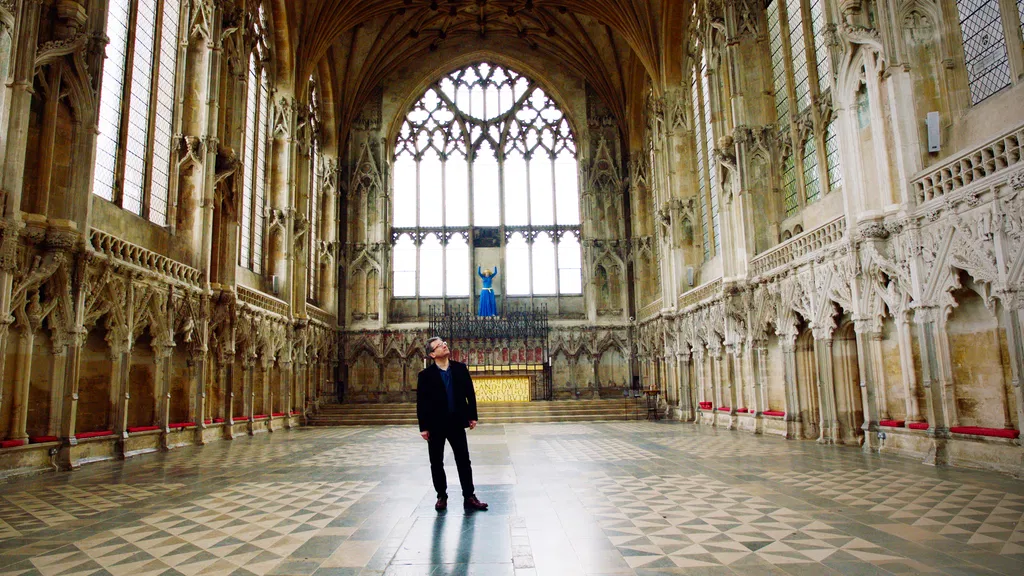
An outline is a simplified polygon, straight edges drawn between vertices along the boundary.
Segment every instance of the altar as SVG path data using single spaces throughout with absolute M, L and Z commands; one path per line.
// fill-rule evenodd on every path
M 532 393 L 538 380 L 542 380 L 544 376 L 543 365 L 527 366 L 521 366 L 516 369 L 509 369 L 505 366 L 485 366 L 470 366 L 477 404 L 498 403 L 526 403 L 534 399 Z

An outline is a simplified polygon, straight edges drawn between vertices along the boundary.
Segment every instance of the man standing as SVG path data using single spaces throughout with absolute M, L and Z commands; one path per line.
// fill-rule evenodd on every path
M 464 501 L 464 508 L 468 510 L 486 510 L 488 505 L 478 500 L 475 495 L 465 427 L 474 429 L 477 424 L 477 414 L 475 394 L 468 369 L 465 364 L 450 360 L 450 351 L 446 342 L 437 337 L 432 337 L 426 342 L 425 352 L 435 363 L 418 373 L 417 413 L 421 435 L 427 441 L 432 480 L 437 495 L 436 510 L 441 511 L 447 509 L 447 481 L 443 465 L 445 440 L 451 444 L 459 475 Z

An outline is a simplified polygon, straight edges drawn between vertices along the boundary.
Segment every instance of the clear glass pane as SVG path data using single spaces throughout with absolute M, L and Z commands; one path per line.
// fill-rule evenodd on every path
M 796 213 L 799 207 L 797 196 L 797 190 L 795 160 L 792 154 L 784 158 L 783 171 L 783 182 L 784 204 L 787 217 Z
M 806 193 L 808 202 L 816 201 L 820 196 L 820 189 L 817 168 L 817 159 L 815 138 L 812 134 L 806 141 L 804 147 L 803 159 L 804 167 L 804 180 Z
M 580 225 L 579 192 L 577 160 L 570 151 L 562 151 L 555 160 L 555 174 L 557 221 L 559 225 Z
M 514 151 L 509 153 L 504 162 L 504 173 L 505 185 L 504 190 L 505 212 L 505 221 L 506 225 L 520 226 L 529 224 L 527 194 L 527 164 L 521 153 Z
M 489 144 L 484 144 L 480 149 L 474 163 L 473 172 L 473 188 L 474 226 L 498 226 L 500 221 L 498 189 L 499 183 L 498 164 L 493 150 Z
M 529 162 L 531 223 L 535 225 L 549 225 L 554 224 L 553 174 L 553 164 L 551 158 L 545 153 L 538 151 Z
M 436 152 L 430 150 L 424 154 L 419 163 L 420 218 L 419 225 L 425 227 L 441 227 L 444 202 L 442 194 L 442 168 L 441 161 Z
M 177 68 L 179 22 L 181 0 L 165 0 L 162 20 L 156 105 L 153 140 L 153 165 L 151 171 L 149 219 L 156 224 L 162 226 L 167 225 L 167 217 L 173 122 L 175 79 Z
M 394 213 L 393 226 L 398 227 L 416 227 L 416 163 L 411 154 L 404 153 L 396 159 L 394 167 Z
M 833 119 L 828 125 L 826 129 L 825 142 L 826 157 L 828 164 L 827 168 L 828 174 L 830 191 L 836 190 L 842 186 L 842 178 L 839 151 L 839 143 L 837 131 L 837 119 Z
M 1010 84 L 1010 73 L 1005 38 L 1002 27 L 998 0 L 957 0 L 969 84 L 973 103 L 977 104 Z
M 485 119 L 490 120 L 501 114 L 501 106 L 499 100 L 499 91 L 496 85 L 490 84 L 486 87 L 485 94 Z
M 509 295 L 530 295 L 530 287 L 529 246 L 521 234 L 513 234 L 506 246 L 506 288 Z
M 541 233 L 535 238 L 532 248 L 533 293 L 539 295 L 556 294 L 557 290 L 556 280 L 555 247 L 551 237 L 546 233 Z
M 112 200 L 121 118 L 121 103 L 123 98 L 126 63 L 129 13 L 129 0 L 110 0 L 107 15 L 107 36 L 109 41 L 106 47 L 106 57 L 104 61 L 98 124 L 97 148 L 94 175 L 93 192 L 106 200 Z
M 260 88 L 255 54 L 250 54 L 246 112 L 246 121 L 243 145 L 243 212 L 240 217 L 241 223 L 240 262 L 243 267 L 250 268 L 252 264 L 251 253 L 254 194 L 255 146 L 257 135 L 257 119 Z
M 807 58 L 804 41 L 803 18 L 800 0 L 787 0 L 786 6 L 790 35 L 790 48 L 792 57 L 794 76 L 794 84 L 798 110 L 803 111 L 810 103 L 810 94 L 808 81 Z
M 440 297 L 443 293 L 443 248 L 437 236 L 432 233 L 425 238 L 420 247 L 420 253 L 419 268 L 421 272 L 419 276 L 419 296 L 424 297 Z
M 270 88 L 267 72 L 264 68 L 261 72 L 260 89 L 256 149 L 256 169 L 254 187 L 253 252 L 253 270 L 258 274 L 262 274 L 264 232 L 265 226 L 267 163 L 268 129 L 270 100 L 269 96 Z M 312 205 L 314 212 L 311 221 L 315 227 L 315 233 L 311 237 L 316 240 L 320 240 L 319 197 L 320 181 L 314 179 L 314 197 L 317 202 Z M 310 265 L 310 270 L 316 273 L 317 268 Z M 315 282 L 310 282 L 310 289 L 315 288 Z M 314 164 L 319 161 L 320 157 L 318 152 Z
M 772 62 L 773 84 L 777 118 L 780 124 L 788 125 L 788 117 L 789 111 L 783 42 L 779 12 L 779 4 L 781 0 L 774 0 L 767 9 L 769 42 Z
M 468 164 L 464 156 L 460 154 L 454 154 L 447 159 L 445 166 L 446 201 L 445 205 L 446 215 L 446 225 L 450 227 L 464 227 L 469 225 L 469 197 Z
M 564 233 L 558 245 L 559 290 L 560 294 L 582 294 L 581 257 L 581 250 L 580 245 L 575 236 L 569 233 Z
M 134 51 L 132 70 L 131 92 L 129 102 L 127 140 L 125 150 L 125 168 L 122 207 L 136 214 L 142 214 L 146 165 L 149 149 L 150 106 L 152 91 L 152 75 L 155 58 L 156 2 L 142 2 L 137 5 Z
M 445 264 L 446 294 L 452 297 L 466 297 L 470 295 L 469 247 L 466 239 L 459 234 L 451 238 L 446 248 L 447 255 Z
M 824 5 L 823 0 L 811 0 L 810 5 L 811 23 L 815 52 L 816 69 L 818 76 L 818 88 L 819 94 L 823 94 L 830 89 L 830 70 L 827 40 L 825 25 Z
M 408 235 L 402 235 L 399 239 L 394 248 L 393 262 L 395 279 L 393 293 L 397 297 L 411 297 L 416 295 L 416 284 L 415 279 L 417 260 L 417 253 L 415 244 Z
M 470 87 L 470 108 L 468 111 L 471 116 L 475 118 L 484 118 L 484 91 L 482 87 L 478 86 Z

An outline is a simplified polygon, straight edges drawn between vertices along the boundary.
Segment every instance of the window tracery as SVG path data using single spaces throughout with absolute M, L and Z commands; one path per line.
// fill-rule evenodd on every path
M 1011 77 L 1007 46 L 1000 15 L 999 0 L 957 0 L 957 5 L 972 104 L 977 104 L 1011 84 Z M 1018 13 L 1024 10 L 1018 2 Z
M 126 0 L 110 0 L 107 9 L 107 35 L 109 39 L 103 68 L 93 188 L 95 194 L 161 226 L 168 224 L 175 91 L 178 66 L 181 0 L 137 3 Z
M 469 297 L 475 268 L 472 246 L 504 247 L 504 258 L 499 266 L 509 295 L 569 295 L 582 293 L 579 191 L 575 136 L 561 109 L 534 81 L 505 67 L 480 62 L 450 73 L 433 84 L 409 112 L 395 143 L 393 211 L 394 275 L 393 297 Z

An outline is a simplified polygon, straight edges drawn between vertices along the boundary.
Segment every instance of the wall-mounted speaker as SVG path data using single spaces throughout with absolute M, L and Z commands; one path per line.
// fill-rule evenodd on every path
M 926 116 L 927 139 L 928 145 L 928 151 L 931 153 L 940 151 L 941 144 L 940 137 L 940 121 L 939 112 L 935 111 L 931 111 Z

